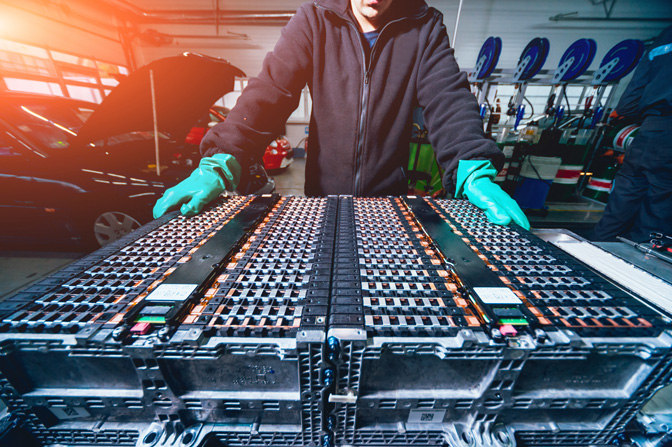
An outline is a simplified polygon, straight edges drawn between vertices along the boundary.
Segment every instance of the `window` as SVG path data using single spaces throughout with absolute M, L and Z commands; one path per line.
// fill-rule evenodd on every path
M 128 76 L 129 72 L 126 68 L 118 65 L 101 62 L 97 62 L 97 65 L 100 78 L 102 84 L 109 87 L 113 87 L 117 85 L 122 78 Z
M 8 90 L 14 91 L 36 93 L 58 96 L 64 96 L 60 86 L 58 83 L 16 78 L 3 78 Z
M 97 68 L 95 62 L 91 59 L 63 53 L 55 51 L 51 51 L 51 54 L 54 61 L 63 62 L 71 65 L 91 68 L 93 69 Z
M 0 38 L 0 70 L 6 85 L 9 90 L 70 97 L 98 103 L 102 101 L 128 72 L 126 67 L 90 58 L 37 47 L 6 40 Z
M 0 39 L 0 70 L 5 73 L 15 73 L 19 72 L 33 75 L 46 76 L 56 76 L 56 71 L 52 62 L 49 58 L 47 50 L 33 46 Z
M 68 96 L 72 98 L 97 103 L 101 103 L 102 99 L 101 92 L 97 88 L 78 86 L 71 85 L 67 85 Z

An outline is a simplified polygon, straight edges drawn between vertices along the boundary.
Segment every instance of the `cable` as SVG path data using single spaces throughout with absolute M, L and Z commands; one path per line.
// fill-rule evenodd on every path
M 529 118 L 526 119 L 528 119 L 532 118 L 534 115 L 534 107 L 530 100 L 525 96 L 522 98 L 530 105 L 531 113 Z M 524 116 L 523 119 L 525 119 Z
M 546 182 L 548 181 L 546 180 L 544 180 L 541 176 L 536 168 L 531 161 L 530 155 L 528 155 L 527 158 L 527 160 L 529 164 L 535 172 L 539 180 Z
M 571 106 L 569 102 L 568 97 L 565 90 L 563 93 L 564 98 L 567 105 L 566 115 L 566 119 L 568 120 L 572 117 Z M 558 125 L 560 124 L 559 122 Z

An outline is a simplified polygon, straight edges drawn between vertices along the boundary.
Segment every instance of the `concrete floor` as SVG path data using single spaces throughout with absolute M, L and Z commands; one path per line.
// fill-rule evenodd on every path
M 305 158 L 296 158 L 290 166 L 281 172 L 271 172 L 270 174 L 274 179 L 276 183 L 276 193 L 286 196 L 304 196 Z
M 75 252 L 12 251 L 0 251 L 0 301 L 48 275 L 64 267 L 85 255 L 87 253 Z M 604 207 L 601 203 L 585 201 L 575 203 L 550 203 L 547 215 L 529 216 L 533 227 L 544 228 L 567 228 L 579 234 L 584 235 L 590 230 L 601 216 Z M 276 181 L 276 192 L 282 195 L 304 196 L 305 158 L 297 158 L 287 169 L 281 172 L 270 173 Z

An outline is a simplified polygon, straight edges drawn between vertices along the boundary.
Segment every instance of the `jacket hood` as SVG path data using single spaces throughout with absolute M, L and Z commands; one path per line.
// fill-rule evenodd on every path
M 429 8 L 424 0 L 394 0 L 390 10 L 390 16 L 389 20 L 393 20 L 404 17 L 410 17 L 419 16 L 425 14 Z M 350 0 L 314 0 L 314 5 L 327 9 L 332 10 L 340 16 L 346 18 L 350 17 Z
M 137 131 L 153 130 L 154 126 L 150 72 L 152 73 L 156 104 L 158 130 L 167 133 L 177 140 L 182 140 L 193 125 L 214 102 L 225 94 L 233 90 L 235 77 L 246 76 L 241 70 L 224 60 L 191 53 L 185 53 L 181 55 L 157 60 L 135 71 L 117 85 L 80 129 L 74 142 L 82 145 L 115 135 Z

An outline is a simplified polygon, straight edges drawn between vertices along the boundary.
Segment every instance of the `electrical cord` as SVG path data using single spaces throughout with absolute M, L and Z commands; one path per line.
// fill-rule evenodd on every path
M 528 150 L 525 150 L 520 159 L 520 163 L 521 169 L 526 159 L 534 171 L 537 176 L 538 180 L 544 181 L 537 169 L 534 165 L 531 160 L 531 155 L 529 155 Z
M 523 98 L 530 106 L 531 111 L 530 116 L 526 119 L 529 119 L 533 117 L 534 115 L 534 107 L 530 100 L 525 96 Z M 523 119 L 525 119 L 524 116 Z
M 530 156 L 528 156 L 527 160 L 530 165 L 536 174 L 539 180 L 543 181 L 547 181 L 542 178 L 537 169 L 532 162 Z
M 572 116 L 571 109 L 571 107 L 568 98 L 568 97 L 565 90 L 563 93 L 564 98 L 567 105 L 566 116 L 568 121 Z M 560 124 L 559 122 L 558 125 Z

